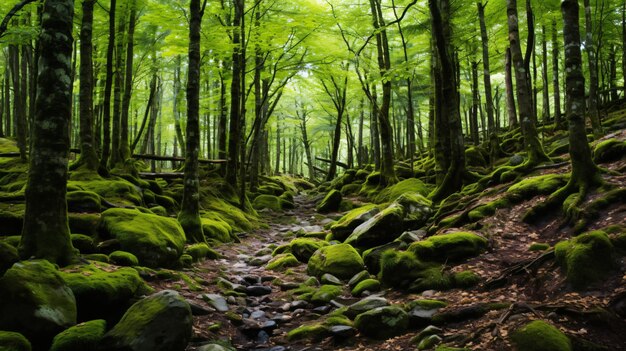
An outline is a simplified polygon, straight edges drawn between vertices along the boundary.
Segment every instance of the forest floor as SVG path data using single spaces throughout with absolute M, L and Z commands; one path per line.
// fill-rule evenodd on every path
M 529 250 L 530 243 L 539 242 L 553 245 L 572 236 L 573 232 L 560 214 L 548 215 L 539 223 L 528 225 L 520 219 L 529 207 L 545 200 L 546 196 L 538 196 L 509 208 L 503 209 L 473 225 L 472 229 L 490 239 L 490 251 L 452 267 L 451 271 L 472 270 L 480 276 L 482 283 L 473 288 L 442 291 L 429 290 L 419 294 L 410 294 L 390 288 L 377 293 L 393 303 L 404 303 L 421 298 L 442 300 L 448 304 L 445 310 L 457 311 L 463 316 L 456 321 L 440 325 L 443 339 L 448 343 L 481 350 L 504 350 L 512 348 L 507 337 L 508 333 L 535 319 L 547 320 L 571 337 L 596 342 L 613 350 L 626 350 L 626 322 L 620 318 L 615 319 L 598 312 L 612 301 L 626 293 L 626 276 L 614 274 L 583 292 L 577 292 L 567 287 L 564 275 L 549 254 Z M 198 282 L 215 282 L 221 278 L 245 286 L 263 285 L 272 289 L 269 294 L 256 297 L 229 298 L 229 312 L 210 311 L 194 320 L 194 339 L 187 350 L 196 350 L 200 345 L 217 340 L 230 341 L 237 350 L 406 350 L 415 348 L 414 338 L 421 329 L 413 330 L 403 335 L 382 341 L 359 337 L 328 337 L 321 340 L 291 342 L 286 339 L 287 331 L 319 318 L 337 306 L 360 300 L 351 296 L 349 289 L 344 288 L 344 295 L 334 301 L 334 306 L 315 306 L 303 301 L 294 303 L 290 290 L 307 279 L 306 264 L 290 269 L 287 274 L 265 269 L 265 263 L 270 259 L 268 245 L 286 243 L 293 239 L 293 231 L 320 232 L 326 224 L 340 217 L 339 212 L 324 216 L 316 213 L 313 198 L 299 194 L 295 199 L 296 209 L 283 212 L 264 212 L 268 227 L 241 236 L 241 243 L 223 244 L 215 249 L 223 255 L 222 259 L 203 262 L 184 272 Z M 156 289 L 176 288 L 189 300 L 205 306 L 201 295 L 207 293 L 221 294 L 219 287 L 213 283 L 198 287 L 185 287 L 181 280 L 151 282 Z M 626 223 L 626 205 L 618 201 L 600 214 L 587 229 L 593 230 L 617 223 Z M 626 167 L 626 158 L 603 166 L 614 173 L 604 173 L 604 180 L 620 188 L 626 187 L 626 175 L 616 172 Z M 481 305 L 506 303 L 501 307 L 472 315 Z M 543 170 L 541 174 L 570 172 L 569 165 Z M 620 257 L 617 271 L 626 272 L 626 259 Z M 611 136 L 623 140 L 626 133 L 622 131 Z M 506 275 L 514 268 L 521 268 L 514 274 Z

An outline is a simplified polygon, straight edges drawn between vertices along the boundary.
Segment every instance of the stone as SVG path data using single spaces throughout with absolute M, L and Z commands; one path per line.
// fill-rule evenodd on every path
M 418 350 L 422 350 L 431 349 L 438 344 L 441 343 L 442 339 L 440 336 L 436 335 L 428 335 L 430 336 L 426 336 L 422 339 L 420 341 L 417 346 Z
M 229 311 L 229 308 L 227 302 L 225 298 L 218 294 L 202 294 L 202 299 L 208 304 L 220 312 L 225 312 Z
M 554 326 L 542 320 L 535 320 L 516 330 L 509 334 L 512 342 L 518 351 L 571 351 L 572 347 L 571 342 L 567 336 Z
M 319 306 L 313 309 L 312 311 L 315 313 L 317 313 L 323 315 L 327 314 L 330 312 L 331 308 L 329 305 L 322 305 L 324 306 Z
M 409 327 L 409 318 L 406 312 L 397 306 L 386 306 L 376 308 L 360 314 L 354 319 L 354 324 L 361 334 L 370 337 L 378 339 L 386 339 L 403 333 Z
M 93 320 L 76 325 L 65 330 L 54 337 L 50 351 L 71 351 L 96 350 L 106 331 L 106 321 L 102 320 Z
M 343 283 L 338 278 L 331 274 L 326 273 L 321 276 L 320 281 L 323 284 L 339 285 L 343 285 Z
M 217 344 L 207 344 L 201 346 L 197 348 L 197 351 L 235 351 L 235 349 L 233 348 L 227 347 Z
M 164 290 L 149 296 L 139 301 L 128 309 L 118 324 L 105 334 L 100 346 L 100 350 L 119 351 L 185 351 L 192 334 L 192 315 L 191 310 L 185 299 L 176 292 L 171 290 Z
M 350 326 L 344 325 L 336 325 L 329 328 L 330 333 L 336 338 L 339 339 L 344 340 L 353 337 L 356 333 L 356 329 Z
M 264 311 L 260 310 L 255 310 L 257 311 L 253 311 L 250 315 L 250 318 L 257 320 L 264 318 L 266 315 L 266 313 Z
M 310 259 L 308 263 L 307 271 L 309 275 L 320 277 L 325 273 L 329 273 L 341 279 L 349 279 L 357 273 L 364 269 L 364 264 L 362 258 L 354 248 L 347 244 L 337 244 L 323 247 L 316 251 Z
M 325 246 L 329 245 L 327 241 L 311 238 L 297 238 L 292 240 L 290 244 L 292 254 L 301 262 L 306 263 L 317 250 Z
M 362 281 L 371 277 L 370 273 L 366 270 L 364 270 L 354 275 L 348 282 L 348 286 L 352 289 L 359 283 Z
M 377 205 L 370 204 L 351 210 L 342 217 L 334 224 L 330 228 L 333 235 L 333 238 L 342 242 L 347 239 L 358 226 L 370 219 L 380 211 Z
M 0 331 L 0 350 L 5 351 L 31 351 L 32 347 L 30 341 L 21 334 L 16 332 L 4 331 Z
M 19 257 L 18 253 L 17 248 L 4 241 L 0 241 L 0 277 L 15 263 L 19 261 Z
M 369 296 L 365 298 L 350 305 L 345 313 L 345 315 L 351 319 L 362 313 L 381 307 L 389 306 L 388 300 L 382 297 L 378 296 Z
M 331 212 L 338 211 L 342 200 L 342 196 L 340 190 L 332 189 L 316 207 L 317 212 L 322 213 L 327 213 Z
M 379 291 L 381 289 L 381 285 L 379 281 L 375 279 L 365 279 L 358 284 L 352 289 L 351 294 L 354 296 L 360 296 L 366 291 L 370 293 Z
M 32 260 L 15 263 L 0 280 L 0 330 L 9 330 L 21 333 L 32 342 L 35 349 L 47 349 L 53 337 L 60 332 L 76 324 L 77 320 L 77 313 L 76 300 L 74 294 L 64 281 L 56 267 L 45 260 Z
M 270 294 L 272 292 L 272 288 L 269 286 L 259 285 L 255 285 L 253 286 L 248 286 L 245 291 L 247 295 L 252 296 L 262 296 Z
M 345 243 L 362 249 L 366 249 L 385 244 L 394 240 L 403 233 L 404 227 L 403 222 L 405 209 L 399 204 L 394 203 L 389 206 L 371 218 L 354 229 L 351 235 L 345 241 Z

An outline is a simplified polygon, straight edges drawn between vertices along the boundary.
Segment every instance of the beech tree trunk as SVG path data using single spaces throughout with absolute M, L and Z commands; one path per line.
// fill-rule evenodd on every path
M 553 84 L 554 108 L 555 128 L 558 129 L 562 128 L 561 109 L 560 91 L 559 72 L 559 53 L 560 55 L 558 36 L 557 24 L 556 20 L 553 20 L 552 25 L 552 57 L 553 73 L 552 80 Z
M 137 11 L 136 6 L 136 1 L 132 0 L 130 3 L 130 10 L 128 30 L 127 44 L 125 66 L 125 72 L 124 95 L 122 101 L 122 107 L 120 119 L 120 126 L 121 128 L 119 144 L 119 157 L 121 162 L 125 162 L 131 155 L 130 150 L 128 129 L 129 131 L 129 114 L 130 102 L 132 94 L 134 51 L 134 39 L 136 16 Z
M 202 14 L 200 0 L 190 0 L 189 53 L 189 58 L 187 84 L 187 114 L 186 137 L 186 150 L 184 172 L 183 198 L 181 204 L 181 210 L 178 216 L 178 220 L 183 228 L 189 243 L 206 242 L 203 232 L 199 211 L 199 186 L 198 161 L 200 145 L 199 106 L 200 84 L 200 37 Z
M 100 163 L 102 169 L 108 169 L 107 167 L 111 152 L 111 96 L 113 81 L 113 69 L 115 34 L 116 0 L 110 0 L 109 23 L 109 33 L 106 60 L 106 76 L 103 103 L 103 116 L 102 125 L 103 123 L 102 153 Z
M 512 74 L 511 55 L 511 51 L 509 46 L 506 51 L 505 58 L 505 84 L 506 104 L 508 120 L 509 128 L 511 130 L 516 128 L 519 126 L 517 116 L 517 112 L 515 102 L 515 98 L 513 86 Z
M 121 160 L 120 153 L 121 118 L 122 90 L 124 78 L 123 65 L 123 55 L 124 51 L 123 46 L 125 30 L 125 22 L 127 14 L 128 4 L 127 2 L 125 10 L 119 15 L 119 21 L 117 25 L 117 37 L 115 53 L 114 85 L 113 90 L 112 138 L 110 162 L 109 160 L 110 169 L 118 166 Z
M 585 12 L 585 48 L 588 59 L 589 81 L 589 95 L 587 107 L 594 135 L 597 137 L 602 135 L 602 128 L 600 122 L 598 107 L 599 103 L 598 90 L 598 76 L 596 50 L 593 35 L 593 25 L 591 15 L 591 8 L 589 0 L 584 0 Z M 571 5 L 563 4 L 566 7 Z
M 495 133 L 493 102 L 490 74 L 489 49 L 488 39 L 484 16 L 484 9 L 486 5 L 482 5 L 481 2 L 477 2 L 479 18 L 481 35 L 482 49 L 483 71 L 485 98 L 487 117 L 487 127 L 490 134 Z
M 232 76 L 230 94 L 231 98 L 230 115 L 228 149 L 228 160 L 225 180 L 234 187 L 237 186 L 239 167 L 239 160 L 241 144 L 242 125 L 242 93 L 243 49 L 241 41 L 242 34 L 242 22 L 244 14 L 244 0 L 234 0 L 233 4 L 235 11 L 233 25 L 232 43 L 233 47 L 232 62 Z
M 541 145 L 533 118 L 532 102 L 527 69 L 522 56 L 519 33 L 518 22 L 517 0 L 507 0 L 507 10 L 509 34 L 509 40 L 511 51 L 511 60 L 513 64 L 516 78 L 517 95 L 519 116 L 525 146 L 528 156 L 528 166 L 537 164 L 541 162 L 549 160 Z
M 28 178 L 25 195 L 26 208 L 21 240 L 19 248 L 20 256 L 24 259 L 33 257 L 46 259 L 61 265 L 69 264 L 74 258 L 76 253 L 72 246 L 67 216 L 66 189 L 68 170 L 68 161 L 70 145 L 69 129 L 72 105 L 71 86 L 71 69 L 73 16 L 74 0 L 48 0 L 44 2 L 40 36 L 41 56 L 37 86 L 36 112 L 33 127 L 33 138 Z
M 544 122 L 551 120 L 550 109 L 549 94 L 548 71 L 548 67 L 547 38 L 545 24 L 542 27 L 542 99 L 543 103 L 542 118 Z

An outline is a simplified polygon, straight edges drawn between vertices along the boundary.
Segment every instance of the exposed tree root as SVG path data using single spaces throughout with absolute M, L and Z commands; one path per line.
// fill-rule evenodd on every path
M 501 273 L 498 277 L 488 280 L 484 285 L 484 289 L 488 290 L 499 287 L 505 284 L 506 282 L 511 276 L 520 274 L 529 273 L 536 270 L 539 267 L 545 262 L 554 258 L 554 250 L 550 250 L 542 254 L 537 257 L 528 259 L 518 263 L 513 266 L 508 268 Z

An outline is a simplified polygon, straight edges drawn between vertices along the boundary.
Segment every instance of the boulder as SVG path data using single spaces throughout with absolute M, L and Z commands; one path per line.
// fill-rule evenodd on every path
M 96 193 L 91 191 L 68 191 L 66 197 L 69 212 L 100 212 L 101 208 L 101 200 L 100 196 Z
M 360 333 L 366 336 L 378 339 L 386 339 L 403 333 L 409 327 L 409 318 L 407 313 L 399 307 L 395 306 L 385 306 L 376 308 L 358 315 L 354 322 L 354 326 L 358 329 Z
M 549 323 L 539 320 L 535 320 L 516 330 L 510 334 L 511 341 L 516 346 L 516 350 L 521 351 L 570 351 L 573 349 L 569 338 L 558 329 Z
M 118 324 L 106 333 L 100 344 L 100 350 L 117 351 L 184 351 L 192 334 L 192 314 L 189 304 L 176 291 L 164 290 L 149 296 L 130 307 Z
M 414 243 L 409 246 L 408 250 L 416 254 L 420 259 L 427 260 L 434 260 L 442 262 L 451 261 L 457 261 L 478 255 L 487 249 L 488 242 L 486 239 L 476 234 L 469 232 L 454 232 L 441 235 L 432 236 L 425 240 L 419 241 Z
M 30 342 L 22 334 L 15 332 L 4 331 L 0 331 L 0 350 L 5 351 L 31 351 L 32 348 Z
M 322 201 L 318 204 L 316 208 L 317 212 L 322 213 L 326 213 L 338 211 L 340 207 L 342 200 L 342 196 L 340 191 L 334 189 L 329 191 Z
M 334 224 L 330 228 L 333 235 L 333 239 L 344 242 L 358 226 L 370 219 L 380 211 L 376 205 L 370 204 L 354 209 L 347 213 Z
M 365 298 L 350 305 L 344 314 L 350 318 L 355 318 L 356 316 L 368 311 L 381 307 L 389 306 L 390 304 L 387 299 L 379 296 L 370 296 Z
M 300 263 L 294 255 L 290 253 L 282 253 L 284 254 L 279 254 L 274 257 L 270 260 L 266 266 L 266 269 L 273 270 L 282 270 L 289 267 L 294 267 L 300 265 Z
M 379 281 L 375 279 L 365 279 L 359 283 L 352 289 L 351 294 L 354 296 L 360 296 L 366 291 L 370 292 L 370 293 L 379 291 L 381 287 L 381 285 Z
M 278 196 L 274 195 L 267 194 L 263 194 L 256 197 L 253 201 L 252 205 L 256 210 L 260 210 L 267 209 L 278 212 L 282 210 L 281 200 Z
M 356 247 L 365 249 L 385 244 L 392 241 L 402 234 L 404 228 L 403 224 L 404 214 L 404 209 L 400 204 L 394 203 L 354 229 L 351 235 L 344 242 L 350 244 Z
M 321 248 L 315 252 L 308 262 L 307 272 L 311 275 L 320 277 L 327 272 L 341 279 L 349 279 L 359 272 L 363 270 L 364 266 L 363 260 L 356 250 L 351 246 L 347 244 L 338 244 L 336 245 L 326 246 Z
M 104 236 L 117 239 L 123 251 L 132 252 L 139 260 L 140 264 L 151 267 L 174 266 L 183 252 L 186 239 L 184 231 L 176 219 L 143 213 L 135 209 L 113 208 L 102 213 L 101 230 Z
M 54 337 L 50 351 L 73 351 L 96 350 L 99 343 L 103 337 L 106 331 L 106 321 L 102 320 L 94 320 L 92 321 L 84 322 L 69 328 Z
M 291 253 L 301 262 L 306 263 L 317 250 L 325 246 L 329 246 L 328 242 L 312 238 L 297 238 L 292 240 L 290 244 L 291 248 Z
M 6 270 L 10 268 L 13 264 L 19 261 L 19 257 L 18 253 L 17 248 L 4 241 L 0 241 L 0 276 L 2 276 Z
M 399 196 L 395 201 L 397 203 L 401 205 L 404 209 L 404 216 L 403 220 L 406 228 L 419 228 L 426 224 L 426 222 L 430 217 L 432 213 L 432 202 L 419 193 L 412 192 L 408 192 Z
M 77 316 L 76 300 L 72 291 L 66 284 L 56 267 L 47 261 L 43 260 L 33 260 L 15 263 L 0 280 L 0 330 L 7 330 L 19 332 L 32 341 L 35 349 L 43 349 L 49 347 L 51 339 L 61 331 L 76 324 Z
M 583 234 L 573 239 L 561 242 L 555 245 L 555 254 L 557 262 L 566 272 L 568 282 L 576 289 L 583 289 L 606 276 L 608 271 L 610 271 L 614 264 L 613 258 L 614 252 L 614 248 L 607 234 L 601 231 L 595 231 Z
M 138 266 L 138 258 L 131 253 L 123 251 L 118 250 L 113 252 L 109 256 L 109 261 L 114 264 L 121 266 Z

